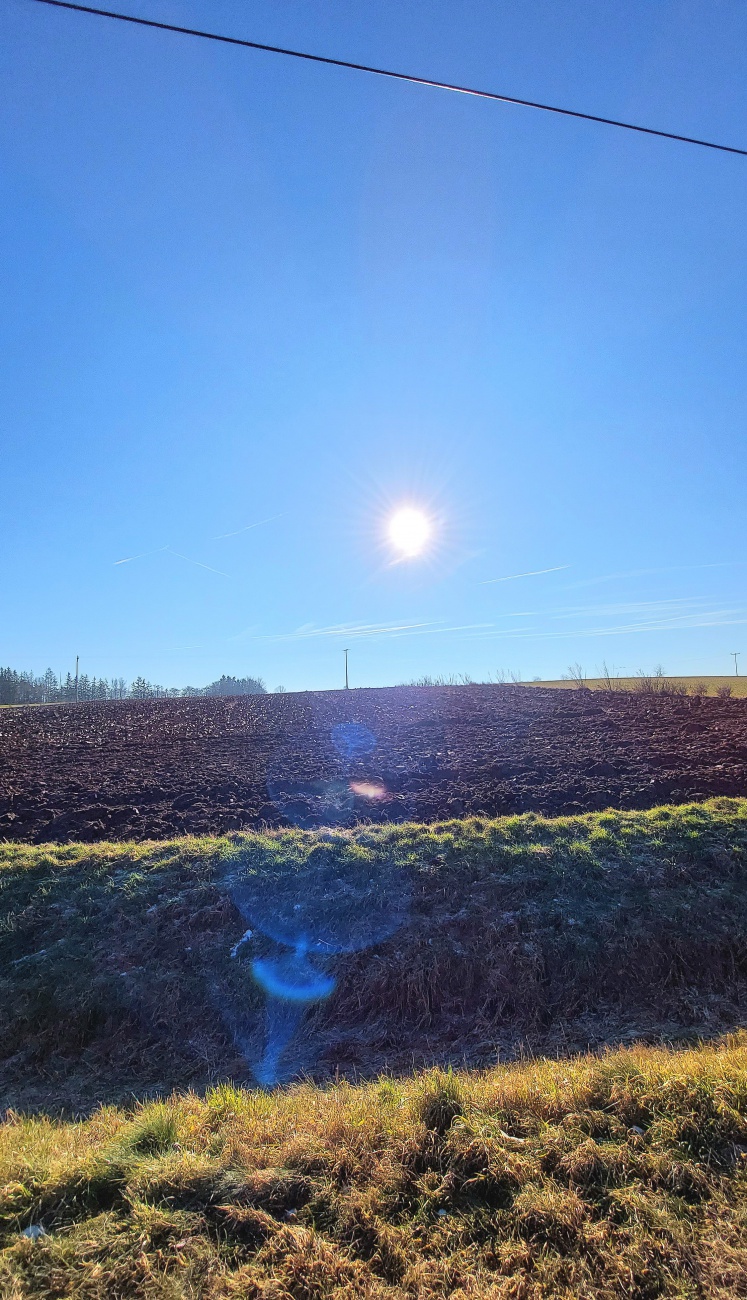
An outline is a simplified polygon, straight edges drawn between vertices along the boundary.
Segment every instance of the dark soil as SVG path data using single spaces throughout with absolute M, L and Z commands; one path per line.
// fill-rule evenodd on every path
M 411 687 L 245 697 L 25 707 L 0 710 L 0 839 L 39 842 L 134 840 L 231 831 L 263 825 L 350 825 L 363 821 L 437 820 L 481 813 L 493 816 L 530 810 L 553 815 L 615 807 L 629 810 L 747 792 L 747 701 L 497 686 Z M 354 742 L 346 755 L 338 727 L 352 722 L 367 728 L 369 749 Z

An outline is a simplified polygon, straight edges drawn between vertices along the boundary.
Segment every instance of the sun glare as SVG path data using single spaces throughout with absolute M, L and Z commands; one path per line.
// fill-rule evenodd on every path
M 413 558 L 422 553 L 431 535 L 431 523 L 422 511 L 412 507 L 405 507 L 398 510 L 391 518 L 388 525 L 388 533 L 389 541 L 402 558 Z

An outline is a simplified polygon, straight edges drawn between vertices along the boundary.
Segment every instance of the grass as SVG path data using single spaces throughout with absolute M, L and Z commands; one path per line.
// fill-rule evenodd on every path
M 747 1009 L 747 800 L 719 799 L 702 804 L 548 819 L 532 814 L 494 820 L 474 818 L 431 825 L 368 826 L 345 832 L 286 831 L 134 845 L 0 846 L 0 1097 L 15 1108 L 83 1113 L 99 1102 L 168 1094 L 173 1088 L 204 1088 L 224 1079 L 251 1081 L 264 1036 L 264 996 L 252 979 L 251 960 L 278 950 L 257 932 L 235 962 L 229 954 L 247 926 L 226 888 L 226 876 L 238 867 L 273 900 L 318 899 L 322 915 L 344 929 L 378 920 L 368 948 L 314 960 L 337 982 L 332 996 L 309 1009 L 283 1066 L 287 1077 L 306 1069 L 316 1078 L 372 1076 L 385 1068 L 404 1073 L 416 1063 L 484 1064 L 528 1049 L 563 1055 L 605 1042 L 715 1035 L 741 1022 Z
M 260 1297 L 272 1300 L 444 1297 L 526 1300 L 631 1297 L 723 1298 L 747 1295 L 747 1037 L 733 1036 L 719 1043 L 678 1051 L 639 1047 L 564 1061 L 533 1060 L 474 1073 L 430 1071 L 400 1080 L 385 1077 L 364 1084 L 302 1085 L 269 1094 L 223 1085 L 200 1097 L 191 1092 L 128 1108 L 104 1107 L 80 1123 L 10 1115 L 0 1130 L 0 1294 L 9 1299 L 180 1300 Z M 45 1230 L 36 1240 L 22 1233 L 28 1228 Z
M 550 819 L 532 815 L 326 832 L 289 831 L 133 845 L 0 846 L 0 1056 L 5 1117 L 0 1127 L 0 1295 L 5 1300 L 327 1300 L 431 1300 L 723 1299 L 747 1295 L 747 1033 L 717 1034 L 724 1022 L 738 1023 L 747 963 L 747 800 L 719 799 L 704 804 Z M 341 954 L 327 962 L 339 981 L 334 996 L 311 1013 L 298 1039 L 319 1076 L 270 1093 L 236 1085 L 242 1062 L 235 1043 L 262 1011 L 262 997 L 230 950 L 246 926 L 226 891 L 227 874 L 237 870 L 277 898 L 353 899 L 346 925 L 400 907 L 402 924 L 366 951 Z M 597 1024 L 610 1039 L 663 1024 L 682 1035 L 701 1025 L 712 1037 L 684 1047 L 636 1044 L 595 1054 L 573 1054 L 569 1026 Z M 509 1029 L 519 1041 L 555 1034 L 556 1059 L 524 1059 L 479 1069 L 412 1069 L 412 1058 L 496 1056 Z M 354 1048 L 363 1083 L 340 1078 Z M 399 1060 L 399 1074 L 376 1072 L 382 1059 Z M 267 952 L 268 940 L 253 936 L 249 954 Z
M 640 676 L 601 678 L 588 677 L 585 682 L 586 687 L 593 690 L 605 690 L 609 689 L 639 692 L 650 682 L 650 693 L 677 693 L 693 695 L 698 694 L 716 696 L 719 690 L 730 689 L 732 698 L 747 698 L 747 676 L 705 676 L 661 677 L 653 675 L 647 679 Z M 569 678 L 567 679 L 525 682 L 521 685 L 569 689 L 577 689 L 579 683 Z

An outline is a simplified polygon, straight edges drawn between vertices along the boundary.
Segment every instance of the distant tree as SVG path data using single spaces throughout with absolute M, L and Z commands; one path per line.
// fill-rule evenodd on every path
M 83 702 L 126 699 L 130 697 L 135 699 L 245 695 L 266 693 L 266 687 L 262 679 L 250 677 L 239 678 L 225 675 L 205 687 L 166 687 L 151 683 L 140 674 L 129 688 L 125 678 L 88 677 L 85 673 L 79 676 L 76 690 L 75 678 L 68 672 L 64 680 L 57 677 L 50 667 L 42 676 L 35 676 L 33 672 L 21 671 L 0 667 L 0 704 L 21 704 L 59 701 L 66 702 Z
M 48 667 L 42 680 L 43 684 L 42 688 L 43 692 L 43 702 L 49 702 L 53 701 L 57 698 L 58 690 L 58 684 L 56 676 L 52 669 Z
M 16 703 L 18 691 L 17 675 L 14 670 L 8 668 L 0 669 L 0 704 L 8 705 Z
M 32 674 L 25 672 L 20 672 L 16 674 L 16 695 L 18 703 L 29 703 L 33 702 L 33 678 Z
M 205 687 L 203 693 L 208 696 L 225 696 L 259 694 L 266 694 L 266 686 L 262 680 L 249 677 L 243 678 L 237 678 L 224 675 L 219 679 Z
M 59 685 L 54 673 L 49 668 L 43 676 L 38 677 L 32 672 L 3 668 L 0 672 L 0 703 L 13 704 L 44 703 L 59 697 Z

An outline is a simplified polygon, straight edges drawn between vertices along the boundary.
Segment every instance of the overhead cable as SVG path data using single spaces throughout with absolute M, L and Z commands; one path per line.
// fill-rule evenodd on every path
M 460 94 L 543 111 L 747 157 L 747 150 L 723 144 L 566 108 L 400 72 L 316 54 L 276 46 L 199 29 L 195 29 L 77 3 L 67 0 L 33 0 L 50 6 L 113 19 L 141 26 L 214 41 L 222 43 L 352 70 Z

